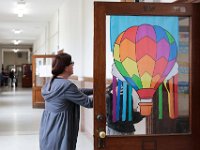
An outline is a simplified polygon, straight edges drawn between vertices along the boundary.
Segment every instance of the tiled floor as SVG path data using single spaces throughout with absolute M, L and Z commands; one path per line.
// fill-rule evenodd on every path
M 12 88 L 8 86 L 6 87 L 0 87 L 0 149 L 3 150 L 39 150 L 38 135 L 40 120 L 41 115 L 43 110 L 41 109 L 33 109 L 32 106 L 32 95 L 31 88 Z M 92 140 L 87 138 L 84 133 L 79 133 L 79 136 L 77 146 L 77 150 L 92 150 L 93 148 Z

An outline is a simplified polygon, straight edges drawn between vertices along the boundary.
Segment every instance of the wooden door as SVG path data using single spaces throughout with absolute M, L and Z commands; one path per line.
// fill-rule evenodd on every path
M 199 29 L 200 25 L 199 21 L 200 17 L 200 4 L 181 4 L 143 3 L 121 3 L 95 2 L 94 5 L 94 149 L 119 150 L 119 149 L 130 150 L 189 150 L 187 149 L 195 150 L 199 150 L 200 146 L 198 142 L 198 138 L 200 135 L 199 125 L 200 127 L 200 118 L 199 120 L 200 111 L 199 107 L 200 105 L 198 87 L 200 83 L 199 72 L 200 60 L 199 62 L 200 50 L 199 42 L 200 40 L 200 31 Z M 178 36 L 187 36 L 186 47 L 180 47 L 180 41 L 178 41 L 178 49 L 177 64 L 181 66 L 183 70 L 179 70 L 177 72 L 186 71 L 186 77 L 179 79 L 180 80 L 186 79 L 187 83 L 186 87 L 180 87 L 181 85 L 185 86 L 186 85 L 179 82 L 174 82 L 174 85 L 178 88 L 176 92 L 180 98 L 178 105 L 185 99 L 187 105 L 186 112 L 179 112 L 183 115 L 174 115 L 170 113 L 172 119 L 167 118 L 167 117 L 162 120 L 157 119 L 158 113 L 156 104 L 158 101 L 154 98 L 152 114 L 148 115 L 145 114 L 143 125 L 143 130 L 146 132 L 127 134 L 121 133 L 113 135 L 107 132 L 108 126 L 108 114 L 106 104 L 106 81 L 110 80 L 107 76 L 108 72 L 107 72 L 108 64 L 108 59 L 113 59 L 107 54 L 108 42 L 109 42 L 107 33 L 112 27 L 106 27 L 108 23 L 107 18 L 112 15 L 113 16 L 135 16 L 152 17 L 156 16 L 161 17 L 178 17 L 178 23 L 182 22 L 182 18 L 187 20 L 186 26 L 179 27 Z M 175 111 L 174 107 L 163 105 L 163 115 L 169 115 L 169 109 L 173 108 Z M 166 83 L 166 89 L 162 89 L 163 95 L 165 97 L 168 95 L 169 83 Z M 185 57 L 179 56 L 179 51 L 184 52 L 186 48 L 187 53 Z M 182 121 L 187 121 L 185 126 L 180 123 L 181 117 L 185 117 Z M 122 37 L 126 30 L 119 35 L 117 43 L 119 42 L 120 36 Z M 163 102 L 165 105 L 166 101 L 164 97 Z M 185 34 L 179 34 L 182 30 Z M 182 111 L 183 105 L 179 105 Z M 113 27 L 119 26 L 115 23 Z M 153 96 L 156 97 L 157 90 Z M 182 129 L 181 127 L 186 127 L 186 130 Z M 183 65 L 187 66 L 185 70 Z M 136 129 L 136 131 L 140 129 L 140 127 Z M 183 58 L 187 58 L 186 60 L 181 59 Z M 120 59 L 122 54 L 120 53 Z M 138 111 L 142 112 L 141 109 Z M 124 47 L 126 47 L 125 43 Z
M 52 59 L 56 56 L 54 55 L 33 55 L 32 58 L 32 92 L 32 107 L 35 108 L 44 108 L 44 100 L 41 95 L 41 89 L 44 84 L 45 84 L 46 80 L 50 79 L 51 75 L 51 69 Z
M 32 64 L 22 64 L 22 77 L 21 81 L 22 83 L 22 87 L 32 87 Z

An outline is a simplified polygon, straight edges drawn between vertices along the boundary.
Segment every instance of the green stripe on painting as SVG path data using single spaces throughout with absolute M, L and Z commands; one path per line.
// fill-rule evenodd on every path
M 159 97 L 158 105 L 158 110 L 159 108 L 158 112 L 159 110 L 158 115 L 158 119 L 163 119 L 163 91 L 162 93 L 163 88 L 162 84 L 161 84 L 158 89 L 159 90 L 158 93 L 158 99 Z

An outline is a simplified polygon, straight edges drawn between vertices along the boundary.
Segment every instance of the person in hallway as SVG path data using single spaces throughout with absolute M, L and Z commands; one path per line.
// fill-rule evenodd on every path
M 9 74 L 9 78 L 11 79 L 11 87 L 13 87 L 14 81 L 15 73 L 13 69 L 12 68 Z
M 3 86 L 3 76 L 1 72 L 0 75 L 0 86 Z
M 53 61 L 52 66 L 52 72 L 53 76 L 51 80 L 46 83 L 43 87 L 41 91 L 43 97 L 45 101 L 45 108 L 41 120 L 39 139 L 40 146 L 40 150 L 75 150 L 76 146 L 79 128 L 80 112 L 80 105 L 87 108 L 93 108 L 93 99 L 89 95 L 93 94 L 93 89 L 78 89 L 76 85 L 67 78 L 73 74 L 73 69 L 74 63 L 70 55 L 66 53 L 62 53 L 57 55 Z
M 7 70 L 2 69 L 2 86 L 7 86 L 8 84 L 9 74 Z

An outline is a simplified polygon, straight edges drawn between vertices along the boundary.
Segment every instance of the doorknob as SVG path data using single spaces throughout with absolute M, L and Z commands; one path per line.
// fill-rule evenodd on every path
M 99 137 L 103 139 L 104 137 L 105 139 L 106 135 L 105 131 L 100 131 L 99 133 Z
M 102 114 L 98 114 L 97 116 L 97 120 L 100 121 L 102 121 L 104 118 Z
M 99 136 L 98 139 L 98 148 L 101 149 L 105 148 L 105 139 L 106 135 L 105 131 L 101 130 L 99 130 L 98 135 Z

